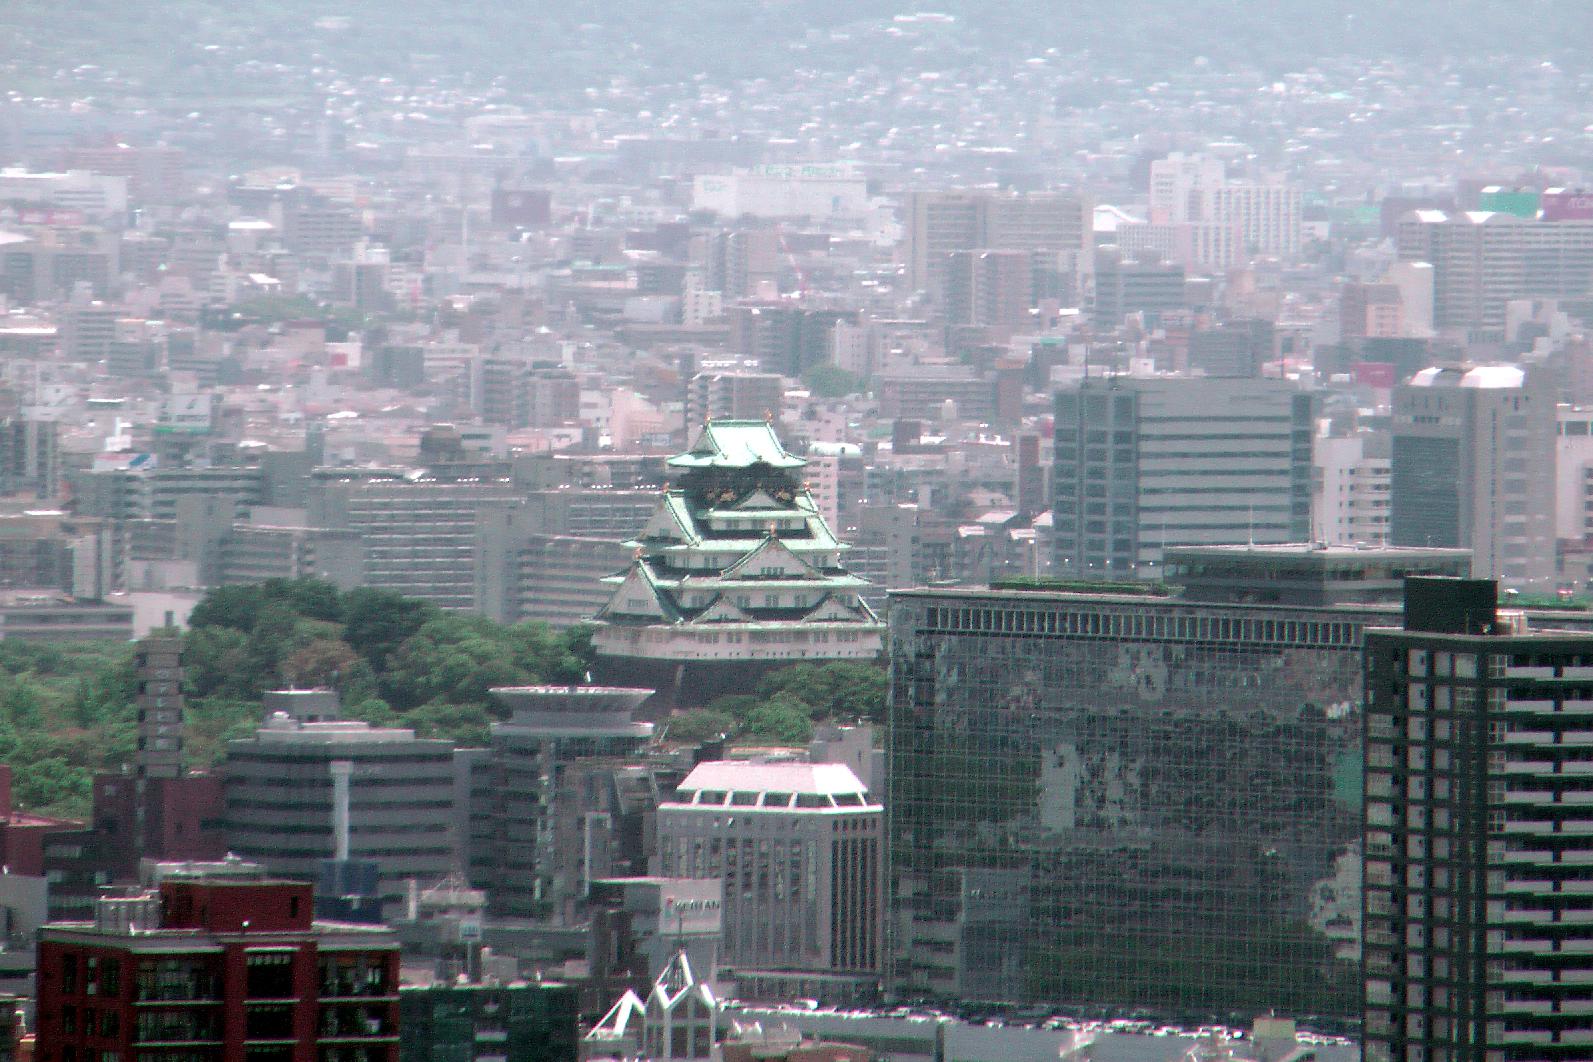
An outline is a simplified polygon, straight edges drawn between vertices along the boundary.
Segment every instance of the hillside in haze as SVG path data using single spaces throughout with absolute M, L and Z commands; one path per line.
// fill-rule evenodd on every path
M 1247 63 L 1279 72 L 1307 67 L 1316 57 L 1542 56 L 1579 67 L 1593 16 L 1580 0 L 1410 0 L 1396 4 L 1343 0 L 1284 0 L 1236 3 L 1219 0 L 1147 0 L 1130 4 L 1081 3 L 1070 0 L 951 0 L 915 6 L 878 0 L 695 0 L 666 4 L 619 0 L 588 4 L 462 0 L 79 0 L 71 4 L 14 0 L 0 7 L 0 60 L 26 92 L 57 70 L 90 63 L 142 81 L 155 92 L 181 80 L 207 85 L 244 58 L 258 63 L 312 66 L 317 60 L 354 75 L 459 76 L 466 84 L 501 77 L 518 89 L 559 94 L 623 76 L 642 82 L 668 82 L 705 74 L 710 80 L 780 76 L 792 68 L 843 69 L 873 62 L 908 64 L 954 57 L 975 65 L 1054 49 L 1110 71 L 1148 77 L 1201 56 L 1213 63 Z M 889 55 L 870 39 L 850 36 L 846 29 L 916 10 L 943 12 L 957 18 L 931 41 Z

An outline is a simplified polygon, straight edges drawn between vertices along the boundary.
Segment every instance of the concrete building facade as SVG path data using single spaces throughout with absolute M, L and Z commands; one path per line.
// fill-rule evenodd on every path
M 728 762 L 699 763 L 658 811 L 658 872 L 664 876 L 719 879 L 724 883 L 723 960 L 741 981 L 763 974 L 808 972 L 869 981 L 878 979 L 882 951 L 883 809 L 846 765 L 838 764 Z
M 1543 378 L 1514 366 L 1429 367 L 1395 390 L 1393 400 L 1390 540 L 1393 545 L 1468 548 L 1473 552 L 1474 576 L 1499 580 L 1514 589 L 1544 591 L 1555 586 L 1555 424 L 1553 395 Z
M 1090 378 L 1056 396 L 1053 520 L 1056 574 L 1092 579 L 1155 579 L 1165 546 L 1298 542 L 1308 540 L 1311 531 L 1313 396 L 1284 382 L 1236 379 L 1130 378 Z

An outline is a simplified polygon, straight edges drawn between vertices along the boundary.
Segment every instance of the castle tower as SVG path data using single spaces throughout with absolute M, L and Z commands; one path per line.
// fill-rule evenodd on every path
M 616 590 L 597 616 L 593 641 L 606 681 L 658 689 L 658 706 L 705 703 L 722 692 L 746 688 L 769 669 L 802 662 L 874 659 L 882 649 L 883 625 L 859 595 L 869 583 L 842 568 L 846 545 L 836 538 L 798 474 L 807 462 L 785 451 L 769 423 L 725 419 L 704 424 L 689 450 L 667 460 L 680 479 L 662 495 L 658 509 L 630 545 L 637 553 L 629 569 L 606 579 Z

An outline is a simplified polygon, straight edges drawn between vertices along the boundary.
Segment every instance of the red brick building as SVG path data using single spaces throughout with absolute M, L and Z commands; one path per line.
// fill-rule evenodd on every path
M 312 886 L 300 883 L 181 880 L 164 882 L 159 891 L 99 902 L 94 923 L 50 923 L 39 934 L 37 1062 L 129 1062 L 149 1058 L 189 1062 L 397 1062 L 399 946 L 393 934 L 383 928 L 313 922 Z

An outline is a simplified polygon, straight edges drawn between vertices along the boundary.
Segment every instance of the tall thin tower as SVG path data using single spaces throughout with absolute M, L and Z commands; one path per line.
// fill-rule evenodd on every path
M 137 697 L 138 741 L 135 762 L 138 780 L 179 778 L 182 774 L 183 695 L 181 689 L 183 677 L 181 639 L 174 636 L 152 636 L 139 643 L 136 665 L 139 680 Z

